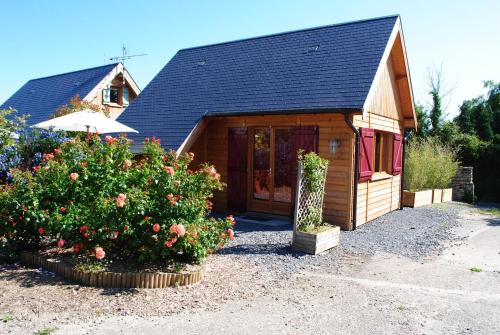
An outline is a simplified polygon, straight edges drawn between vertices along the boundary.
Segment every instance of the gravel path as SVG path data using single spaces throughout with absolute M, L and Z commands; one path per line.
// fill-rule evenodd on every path
M 341 232 L 341 246 L 323 254 L 314 256 L 293 251 L 290 245 L 292 234 L 290 227 L 280 228 L 240 223 L 236 225 L 236 239 L 206 262 L 206 273 L 204 281 L 194 286 L 156 290 L 139 290 L 98 289 L 79 286 L 64 282 L 48 273 L 18 266 L 0 267 L 0 317 L 7 315 L 12 316 L 14 320 L 0 324 L 0 333 L 27 333 L 54 324 L 59 325 L 78 322 L 94 323 L 101 317 L 109 315 L 127 317 L 148 317 L 172 315 L 180 312 L 219 311 L 229 302 L 242 302 L 284 295 L 290 285 L 302 285 L 296 276 L 304 271 L 323 272 L 334 275 L 353 270 L 377 251 L 418 259 L 436 254 L 442 249 L 445 242 L 455 238 L 451 230 L 456 226 L 461 212 L 468 208 L 464 205 L 451 204 L 392 212 L 351 232 Z
M 444 247 L 444 242 L 455 238 L 451 230 L 459 224 L 460 213 L 470 206 L 459 203 L 450 203 L 412 209 L 408 208 L 390 213 L 361 226 L 356 231 L 341 231 L 340 247 L 319 255 L 307 255 L 303 253 L 294 251 L 291 247 L 292 233 L 291 227 L 272 227 L 263 225 L 257 226 L 245 223 L 236 224 L 236 239 L 226 248 L 221 250 L 221 254 L 234 256 L 243 262 L 265 268 L 279 277 L 287 277 L 299 270 L 315 268 L 327 268 L 331 271 L 339 270 L 344 264 L 350 265 L 357 260 L 355 256 L 372 255 L 379 251 L 406 257 L 417 260 L 439 253 Z

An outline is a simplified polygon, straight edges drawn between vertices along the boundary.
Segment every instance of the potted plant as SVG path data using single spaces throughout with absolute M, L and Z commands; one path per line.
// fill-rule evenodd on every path
M 410 207 L 418 207 L 431 204 L 433 192 L 432 189 L 428 189 L 428 179 L 427 170 L 428 166 L 426 160 L 429 157 L 424 157 L 424 154 L 429 154 L 422 142 L 411 140 L 406 147 L 406 155 L 404 173 L 404 183 L 405 189 L 403 193 L 403 205 Z
M 458 164 L 455 151 L 447 145 L 434 138 L 429 138 L 425 140 L 414 140 L 409 143 L 406 150 L 407 155 L 405 163 L 405 187 L 408 189 L 404 191 L 403 202 L 404 206 L 417 207 L 434 203 L 438 203 L 451 200 L 451 189 L 447 189 L 458 168 Z
M 324 159 L 313 153 L 304 154 L 300 150 L 298 154 L 299 161 L 297 177 L 296 199 L 295 204 L 294 223 L 293 240 L 292 247 L 296 250 L 302 251 L 311 254 L 317 254 L 334 247 L 339 244 L 340 227 L 327 224 L 323 221 L 322 214 L 325 181 L 328 167 L 328 160 Z

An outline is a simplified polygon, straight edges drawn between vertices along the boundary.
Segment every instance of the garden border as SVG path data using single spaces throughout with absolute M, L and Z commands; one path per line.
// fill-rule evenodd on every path
M 200 282 L 203 278 L 203 272 L 201 268 L 195 271 L 187 273 L 145 272 L 110 272 L 106 271 L 100 272 L 89 272 L 77 271 L 70 265 L 54 258 L 40 255 L 30 252 L 24 251 L 19 254 L 21 262 L 29 266 L 38 266 L 44 269 L 55 273 L 61 276 L 65 279 L 73 281 L 84 286 L 88 286 L 100 288 L 165 288 L 179 285 L 181 286 L 194 284 Z

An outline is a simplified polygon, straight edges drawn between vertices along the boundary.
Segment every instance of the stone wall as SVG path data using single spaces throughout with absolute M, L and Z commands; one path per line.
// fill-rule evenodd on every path
M 453 190 L 453 200 L 462 201 L 466 192 L 469 192 L 472 196 L 474 195 L 473 172 L 473 167 L 459 167 L 457 173 L 452 181 L 451 186 Z

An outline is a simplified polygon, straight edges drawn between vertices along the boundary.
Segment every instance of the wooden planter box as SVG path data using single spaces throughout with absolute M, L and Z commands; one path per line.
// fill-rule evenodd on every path
M 452 201 L 452 196 L 453 190 L 452 188 L 442 189 L 442 202 L 448 202 Z
M 316 233 L 308 233 L 296 230 L 294 231 L 293 235 L 293 239 L 292 248 L 296 250 L 311 254 L 317 254 L 332 248 L 339 244 L 340 231 L 340 227 L 336 226 L 332 226 L 331 229 L 315 234 Z
M 435 203 L 441 203 L 442 201 L 442 196 L 443 190 L 441 189 L 434 189 L 433 192 L 433 197 L 432 202 Z
M 409 207 L 419 207 L 432 204 L 433 198 L 433 190 L 426 190 L 422 191 L 412 192 L 405 190 L 404 189 L 403 196 L 403 205 Z

